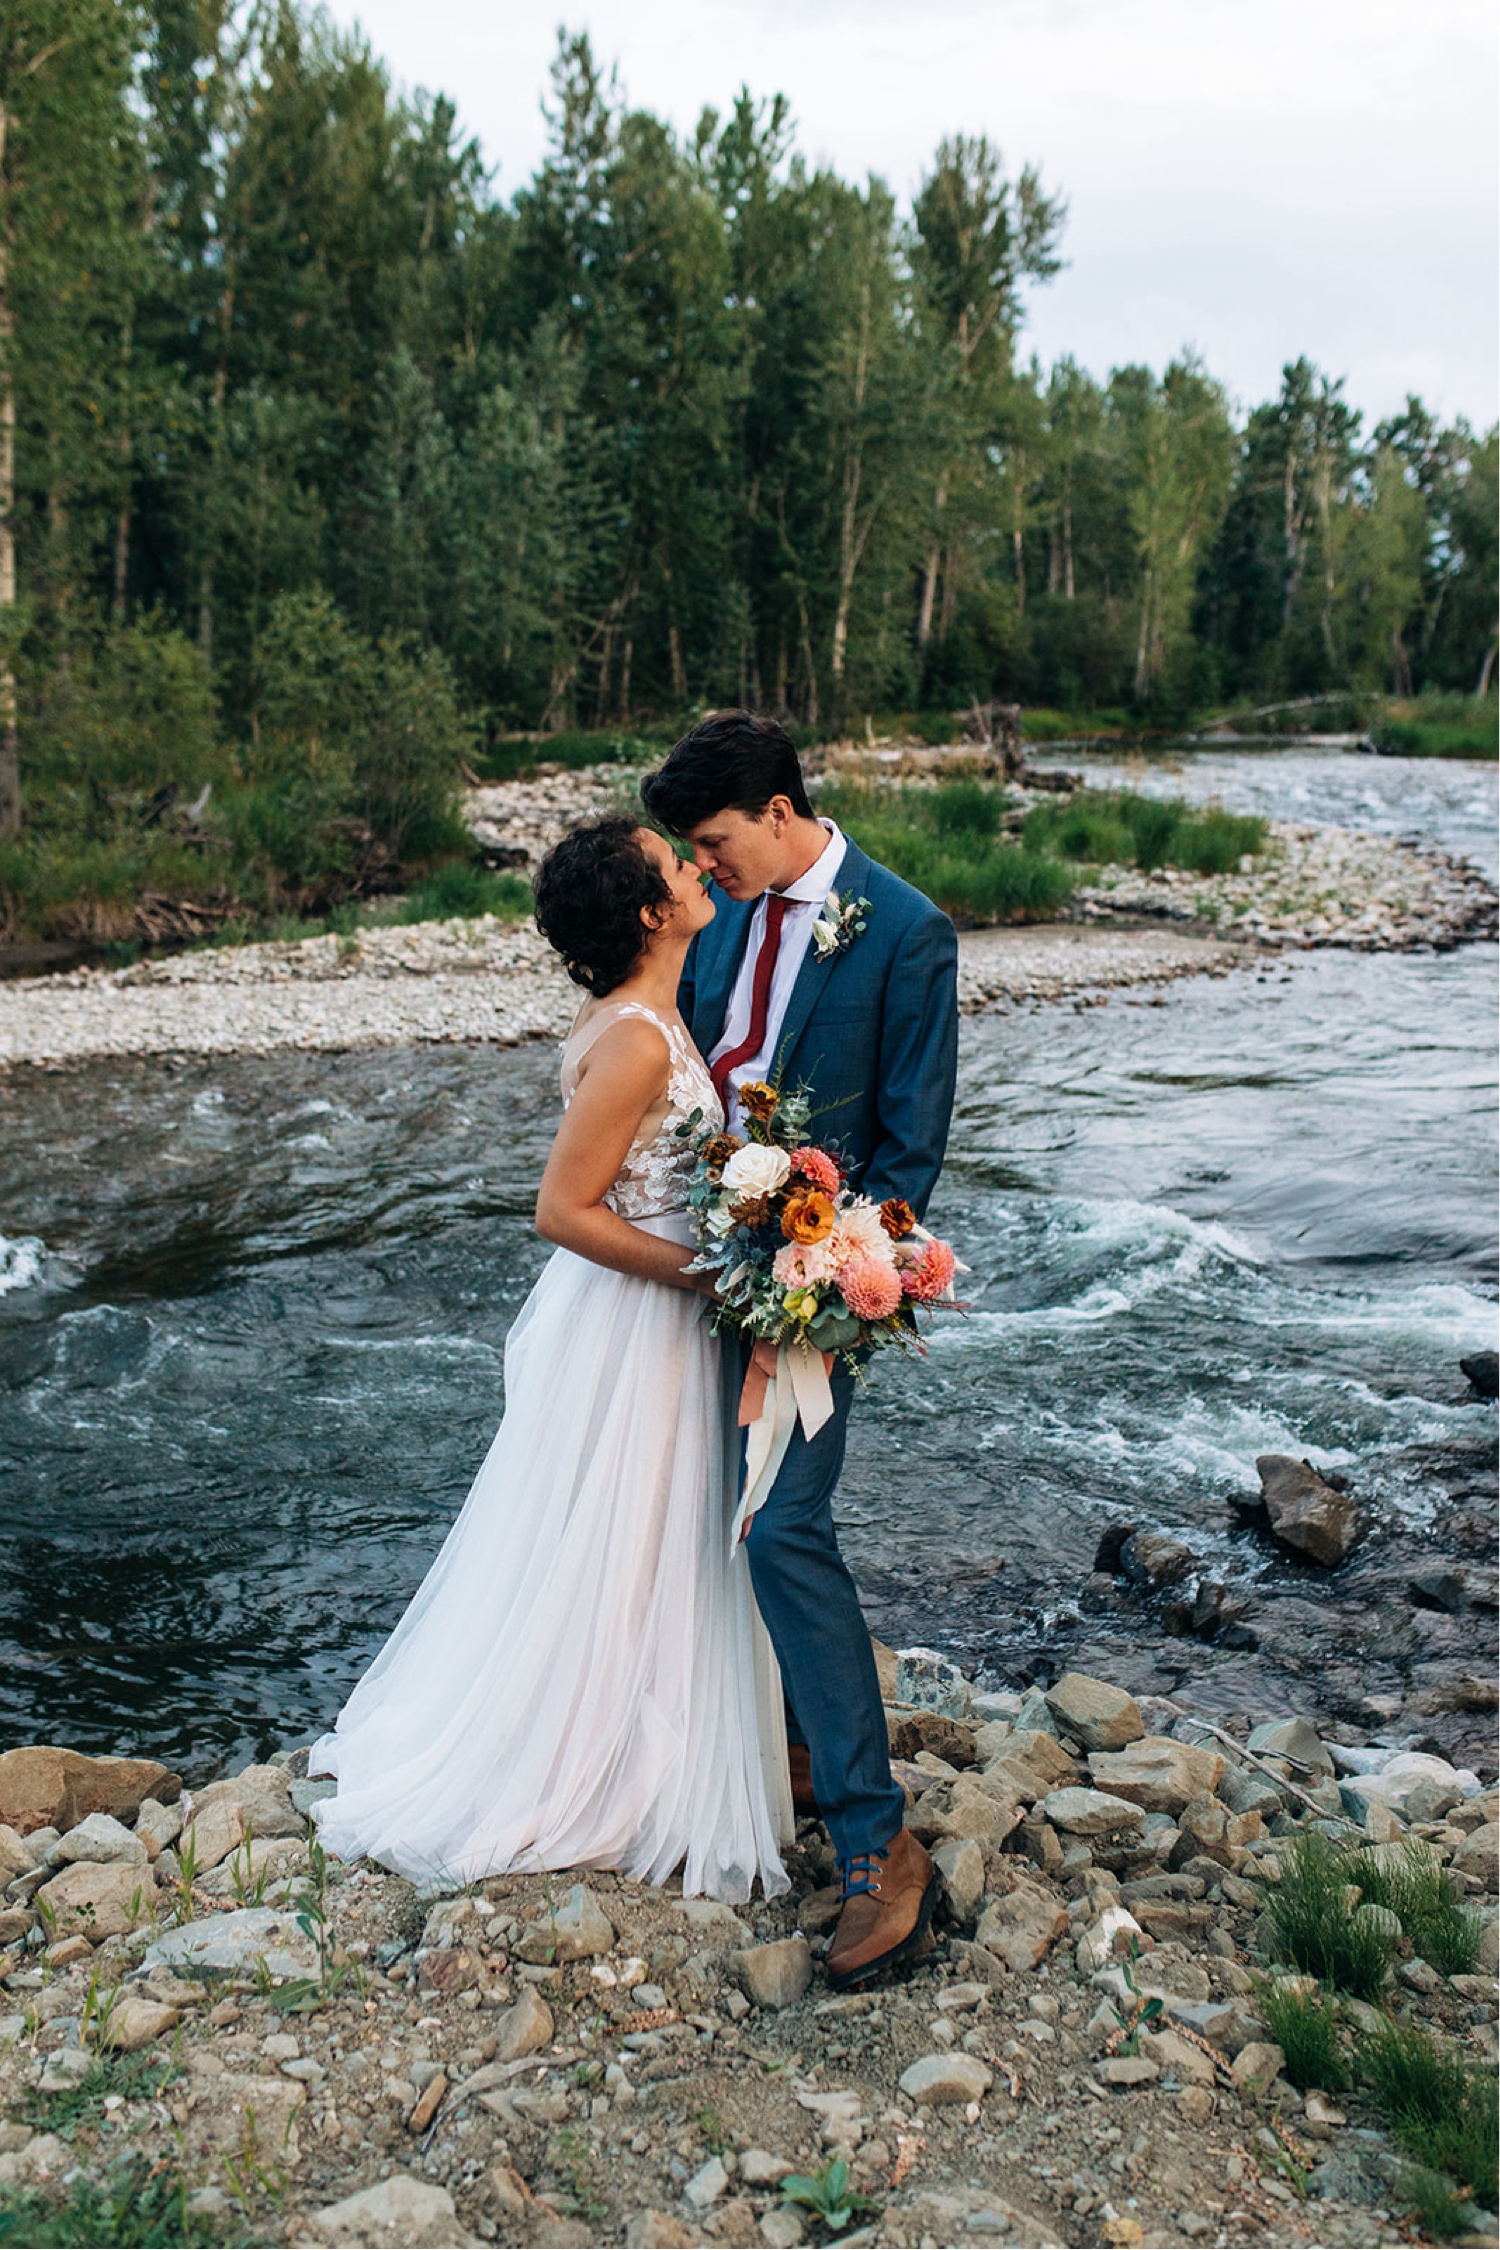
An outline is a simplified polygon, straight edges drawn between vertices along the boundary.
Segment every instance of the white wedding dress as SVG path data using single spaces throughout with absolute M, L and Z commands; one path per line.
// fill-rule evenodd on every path
M 427 1887 L 508 1871 L 606 1867 L 655 1883 L 681 1867 L 684 1891 L 744 1902 L 758 1878 L 767 1896 L 788 1888 L 779 1849 L 793 1834 L 780 1678 L 752 1597 L 745 1549 L 729 1547 L 739 1473 L 733 1358 L 712 1334 L 704 1296 L 608 1270 L 558 1249 L 547 1264 L 506 1341 L 504 1417 L 459 1517 L 402 1619 L 309 1759 L 309 1771 L 337 1776 L 337 1793 L 313 1808 L 325 1847 L 345 1860 L 367 1854 Z M 622 1015 L 645 1017 L 662 1031 L 672 1056 L 665 1118 L 632 1146 L 608 1199 L 620 1215 L 655 1234 L 690 1242 L 684 1195 L 694 1157 L 675 1129 L 696 1109 L 721 1119 L 717 1093 L 684 1028 L 635 1003 L 603 1004 L 563 1045 L 562 1097 L 570 1101 L 583 1054 Z

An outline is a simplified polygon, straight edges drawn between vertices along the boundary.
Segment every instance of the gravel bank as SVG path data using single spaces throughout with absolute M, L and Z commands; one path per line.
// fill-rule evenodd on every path
M 845 2240 L 886 2250 L 952 2245 L 1394 2244 L 1404 2239 L 1399 2151 L 1364 2092 L 1317 2092 L 1270 2033 L 1255 1975 L 1279 1943 L 1267 1910 L 1309 1818 L 1338 1837 L 1356 1881 L 1403 1837 L 1468 1905 L 1469 1971 L 1391 1915 L 1381 1999 L 1398 2018 L 1480 2065 L 1495 2056 L 1496 1796 L 1472 1774 L 1307 1721 L 1207 1726 L 1183 1706 L 1070 1673 L 1048 1691 L 979 1696 L 949 1663 L 878 1648 L 893 1759 L 912 1800 L 907 1823 L 936 1853 L 948 1890 L 925 1955 L 860 1991 L 830 1996 L 820 1963 L 839 1904 L 826 1832 L 800 1823 L 787 1897 L 731 1908 L 589 1870 L 582 1880 L 515 1875 L 425 1896 L 368 1861 L 318 1872 L 308 1848 L 306 1752 L 293 1752 L 194 1794 L 163 1766 L 28 1748 L 0 1761 L 0 1845 L 9 1876 L 0 1933 L 0 2195 L 104 2176 L 121 2159 L 179 2169 L 199 2223 L 262 2244 L 727 2246 L 792 2250 L 809 2232 L 779 2183 L 842 2155 L 865 2205 Z M 1358 2000 L 1347 2006 L 1340 2042 L 1357 2048 L 1382 2019 Z
M 106 1055 L 341 1050 L 388 1044 L 482 1041 L 500 1045 L 564 1036 L 580 998 L 533 928 L 487 918 L 366 931 L 356 936 L 195 951 L 120 971 L 91 970 L 0 985 L 0 1064 L 59 1064 Z M 1223 967 L 1241 957 L 1241 950 L 1184 931 L 1060 927 L 965 933 L 961 940 L 960 999 L 966 1013 L 997 1003 L 1050 1000 L 1096 988 L 1155 982 Z

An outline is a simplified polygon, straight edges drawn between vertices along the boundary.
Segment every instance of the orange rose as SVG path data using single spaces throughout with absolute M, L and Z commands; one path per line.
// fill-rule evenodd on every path
M 831 1234 L 835 1221 L 835 1210 L 832 1200 L 820 1190 L 810 1189 L 789 1199 L 782 1218 L 782 1231 L 789 1241 L 806 1246 L 822 1241 Z
M 894 1241 L 904 1239 L 912 1233 L 916 1225 L 915 1214 L 908 1202 L 900 1198 L 891 1198 L 882 1203 L 880 1210 L 880 1222 L 883 1229 Z
M 766 1082 L 752 1082 L 741 1088 L 739 1098 L 747 1115 L 762 1123 L 768 1122 L 779 1107 L 780 1096 L 776 1089 Z

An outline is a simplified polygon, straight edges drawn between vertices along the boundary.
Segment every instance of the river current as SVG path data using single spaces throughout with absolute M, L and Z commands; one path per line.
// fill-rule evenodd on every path
M 1273 1706 L 1322 1665 L 1348 1708 L 1474 1658 L 1474 1629 L 1404 1603 L 1411 1568 L 1475 1546 L 1491 1504 L 1494 1409 L 1473 1399 L 1456 1362 L 1495 1341 L 1495 946 L 1437 955 L 1268 954 L 1229 974 L 1091 1006 L 1020 1009 L 966 1021 L 950 1160 L 931 1216 L 968 1262 L 966 1313 L 944 1319 L 923 1361 L 882 1360 L 856 1413 L 838 1517 L 876 1629 L 953 1648 L 995 1680 L 1029 1680 L 1075 1658 L 1165 1693 L 1189 1679 L 1218 1708 Z M 0 1092 L 0 1745 L 40 1740 L 161 1755 L 195 1778 L 325 1725 L 397 1617 L 459 1506 L 501 1409 L 503 1337 L 546 1255 L 528 1220 L 556 1109 L 556 1051 L 535 1046 L 95 1064 L 63 1074 L 15 1071 Z M 1206 752 L 1129 774 L 1134 783 L 1293 818 L 1428 836 L 1495 872 L 1495 768 L 1269 750 Z M 1164 1638 L 1147 1609 L 1116 1613 L 1089 1575 L 1099 1537 L 1122 1520 L 1167 1529 L 1249 1604 L 1250 1648 Z M 1288 1562 L 1230 1512 L 1266 1451 L 1293 1453 L 1350 1477 L 1368 1530 L 1360 1561 L 1330 1581 Z

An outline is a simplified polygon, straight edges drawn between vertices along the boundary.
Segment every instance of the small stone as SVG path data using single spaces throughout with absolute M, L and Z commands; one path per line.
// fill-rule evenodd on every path
M 1143 1530 L 1131 1533 L 1119 1548 L 1118 1573 L 1139 1585 L 1156 1589 L 1180 1582 L 1196 1568 L 1197 1558 L 1187 1546 L 1163 1533 Z
M 744 2185 L 757 2188 L 778 2186 L 795 2168 L 791 2162 L 758 2148 L 753 2148 L 740 2155 L 737 2166 L 738 2176 Z
M 55 2051 L 48 2057 L 38 2081 L 38 2090 L 45 2094 L 65 2092 L 75 2089 L 89 2073 L 92 2058 L 80 2047 L 65 2046 Z
M 313 1806 L 337 1795 L 338 1784 L 335 1779 L 324 1777 L 293 1780 L 288 1791 L 289 1800 L 296 1811 L 305 1819 L 310 1817 Z
M 255 1974 L 260 1963 L 266 1974 L 298 1978 L 317 1974 L 317 1952 L 292 1911 L 275 1908 L 246 1908 L 189 1922 L 168 1932 L 148 1947 L 143 1958 L 145 1968 L 167 1968 L 186 1975 L 219 1974 Z
M 1156 2083 L 1161 2075 L 1159 2066 L 1143 2056 L 1118 2056 L 1107 2058 L 1095 2066 L 1097 2074 L 1107 2085 L 1118 2088 L 1131 2088 Z
M 965 2104 L 982 2099 L 992 2083 L 992 2072 L 976 2057 L 957 2051 L 923 2057 L 908 2067 L 899 2080 L 901 2091 L 919 2107 L 950 2104 Z
M 1065 1787 L 1051 1791 L 1041 1809 L 1050 1826 L 1070 1835 L 1104 1836 L 1139 1827 L 1142 1819 L 1141 1807 L 1122 1798 L 1098 1790 L 1079 1787 Z
M 157 1888 L 153 1874 L 144 1866 L 79 1862 L 65 1868 L 37 1891 L 37 1900 L 54 1918 L 54 1927 L 66 1934 L 82 1933 L 95 1941 L 127 1933 L 150 1922 L 156 1908 Z
M 179 2022 L 179 2012 L 174 2006 L 123 1994 L 110 2010 L 100 2037 L 100 2044 L 120 2053 L 132 2053 L 147 2047 L 168 2035 Z
M 687 2183 L 683 2191 L 685 2198 L 695 2209 L 706 2210 L 726 2192 L 729 2183 L 726 2168 L 720 2156 L 714 2154 Z
M 976 1931 L 976 1945 L 1017 1971 L 1029 1970 L 1039 1965 L 1053 1945 L 1067 1934 L 1069 1923 L 1065 1905 L 1055 1894 L 1023 1880 L 1006 1896 L 995 1900 L 985 1911 Z
M 776 2010 L 793 2004 L 805 1994 L 812 1982 L 813 1965 L 810 1947 L 805 1937 L 795 1936 L 731 1954 L 727 1966 L 741 1983 L 747 1998 L 757 2006 Z
M 95 1812 L 62 1835 L 47 1853 L 47 1865 L 59 1868 L 76 1863 L 145 1865 L 149 1855 L 145 1843 L 111 1815 Z
M 448 2089 L 448 2077 L 440 2068 L 420 2092 L 407 2119 L 408 2129 L 415 2133 L 425 2132 L 435 2116 Z
M 1243 2047 L 1230 2065 L 1231 2072 L 1242 2095 L 1254 2099 L 1263 2099 L 1275 2079 L 1284 2068 L 1285 2058 L 1281 2047 L 1267 2042 L 1251 2042 Z
M 978 1912 L 984 1893 L 985 1881 L 984 1855 L 978 1843 L 970 1838 L 949 1838 L 938 1843 L 932 1854 L 935 1863 L 944 1877 L 948 1909 L 954 1920 L 962 1924 L 971 1923 Z
M 454 1997 L 479 1985 L 484 1974 L 483 1965 L 477 1953 L 462 1947 L 432 1948 L 422 1958 L 419 1969 L 419 1985 L 424 1990 L 444 1996 Z
M 334 2245 L 376 2245 L 385 2250 L 449 2250 L 449 2246 L 467 2245 L 472 2239 L 458 2220 L 452 2196 L 444 2189 L 415 2180 L 408 2174 L 397 2172 L 373 2186 L 313 2213 L 310 2224 L 313 2240 Z
M 1334 1771 L 1333 1757 L 1306 1717 L 1296 1717 L 1262 1724 L 1251 1730 L 1246 1748 L 1266 1758 L 1284 1758 L 1298 1767 L 1331 1775 Z
M 1196 1796 L 1218 1788 L 1226 1763 L 1218 1751 L 1163 1736 L 1142 1736 L 1117 1754 L 1097 1753 L 1089 1758 L 1090 1776 L 1096 1787 L 1137 1805 L 1144 1812 L 1175 1816 Z
M 804 2242 L 806 2233 L 805 2225 L 799 2213 L 789 2205 L 763 2214 L 758 2223 L 758 2230 L 762 2240 L 772 2250 L 797 2250 L 797 2246 Z
M 1171 2030 L 1159 2032 L 1143 2032 L 1140 2039 L 1141 2051 L 1147 2058 L 1173 2073 L 1182 2081 L 1212 2086 L 1215 2082 L 1215 2067 L 1211 2059 L 1190 2043 Z
M 594 1957 L 609 1953 L 615 1942 L 615 1929 L 586 1885 L 579 1884 L 572 1887 L 553 1924 L 556 1943 L 556 1960 L 568 1961 Z
M 688 2231 L 674 2215 L 660 2210 L 647 2210 L 636 2215 L 627 2226 L 625 2240 L 628 2250 L 694 2250 L 700 2239 L 698 2235 Z
M 1257 1458 L 1256 1467 L 1262 1484 L 1262 1497 L 1275 1537 L 1327 1568 L 1341 1563 L 1355 1541 L 1357 1526 L 1353 1497 L 1325 1481 L 1307 1461 L 1277 1454 Z
M 27 1843 L 14 1828 L 0 1823 L 0 1888 L 16 1877 L 30 1872 L 37 1863 Z
M 959 1667 L 936 1651 L 919 1647 L 897 1652 L 896 1700 L 898 1704 L 917 1706 L 956 1720 L 966 1719 L 970 1709 L 971 1689 Z
M 1453 1866 L 1462 1874 L 1469 1876 L 1488 1891 L 1495 1892 L 1500 1886 L 1500 1824 L 1489 1822 L 1472 1829 L 1454 1855 Z
M 45 1948 L 43 1957 L 48 1966 L 54 1969 L 61 1968 L 91 1958 L 94 1950 L 91 1941 L 82 1934 L 50 1944 Z M 24 1918 L 29 1923 L 30 1915 Z
M 1145 1734 L 1144 1724 L 1135 1700 L 1121 1689 L 1078 1673 L 1068 1672 L 1045 1695 L 1047 1706 L 1064 1733 L 1078 1741 L 1086 1752 L 1113 1752 Z
M 554 2018 L 551 2010 L 535 1989 L 527 1988 L 513 2005 L 498 2017 L 495 2027 L 495 2061 L 502 2063 L 518 2059 L 549 2043 L 554 2035 Z
M 50 1746 L 28 1746 L 0 1754 L 0 1821 L 25 1837 L 46 1826 L 65 1832 L 96 1811 L 123 1821 L 133 1817 L 146 1796 L 168 1803 L 181 1794 L 181 1779 L 154 1760 L 91 1758 L 74 1751 Z
M 135 1819 L 134 1834 L 144 1844 L 148 1858 L 154 1861 L 163 1850 L 173 1845 L 181 1832 L 185 1813 L 180 1801 L 167 1805 L 148 1797 L 142 1803 Z
M 1208 2125 L 1214 2114 L 1215 2106 L 1213 2094 L 1201 2085 L 1188 2085 L 1181 2089 L 1176 2098 L 1179 2111 L 1189 2123 L 1195 2126 Z
M 1347 2125 L 1347 2115 L 1327 2100 L 1326 2096 L 1317 2091 L 1311 2091 L 1305 2096 L 1304 2117 L 1308 2127 L 1320 2127 L 1326 2130 L 1339 2129 Z
M 1143 2231 L 1137 2221 L 1126 2217 L 1118 2217 L 1104 2222 L 1100 2230 L 1100 2242 L 1109 2250 L 1139 2250 L 1144 2241 Z

